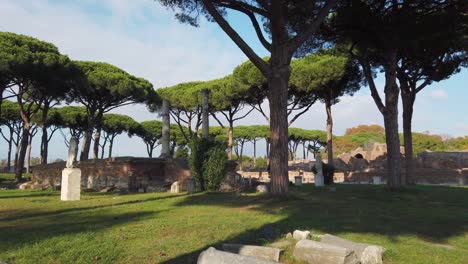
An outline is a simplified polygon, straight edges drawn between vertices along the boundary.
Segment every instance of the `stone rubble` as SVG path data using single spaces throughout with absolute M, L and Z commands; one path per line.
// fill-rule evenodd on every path
M 296 230 L 293 233 L 293 238 L 296 240 L 310 239 L 311 235 L 310 231 L 306 231 Z
M 210 247 L 199 255 L 197 262 L 197 264 L 277 264 L 278 262 L 266 260 L 261 259 L 249 256 L 244 256 L 237 254 L 221 251 L 214 248 Z
M 360 260 L 361 264 L 383 264 L 383 255 L 386 249 L 380 246 L 358 243 L 328 234 L 322 236 L 320 241 L 327 244 L 346 248 L 354 251 L 358 259 Z
M 297 259 L 311 264 L 315 263 L 328 264 L 358 264 L 359 261 L 353 250 L 328 244 L 310 240 L 303 239 L 303 240 L 298 241 L 294 249 L 293 256 Z
M 223 251 L 238 254 L 244 256 L 249 256 L 258 258 L 271 261 L 279 262 L 279 258 L 282 250 L 272 247 L 256 246 L 252 245 L 230 244 L 222 244 Z

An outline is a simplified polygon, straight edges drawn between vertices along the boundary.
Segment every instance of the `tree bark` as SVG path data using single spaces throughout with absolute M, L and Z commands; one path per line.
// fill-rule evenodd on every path
M 107 139 L 105 138 L 103 143 L 100 149 L 101 149 L 101 159 L 104 159 L 105 151 L 105 147 L 107 144 Z
M 8 152 L 7 156 L 8 154 L 7 161 L 7 171 L 10 172 L 11 166 L 11 155 L 13 139 L 13 132 L 11 128 L 10 130 L 10 135 L 8 145 Z
M 28 143 L 27 150 L 27 156 L 26 169 L 26 173 L 30 173 L 31 159 L 32 140 L 32 135 L 30 135 L 30 139 Z
M 204 89 L 201 91 L 202 95 L 202 137 L 204 138 L 208 138 L 209 136 L 209 90 L 205 89 Z
M 161 117 L 162 115 L 162 135 L 161 142 L 162 144 L 160 157 L 163 158 L 169 158 L 171 157 L 170 150 L 170 126 L 169 107 L 170 109 L 169 103 L 167 100 L 163 100 L 162 108 L 162 112 Z
M 88 155 L 90 146 L 90 137 L 92 133 L 91 131 L 91 133 L 87 130 L 84 135 L 82 144 L 80 157 L 80 161 L 83 161 L 88 159 Z
M 47 164 L 48 154 L 48 136 L 47 125 L 46 125 L 48 113 L 50 105 L 50 102 L 44 102 L 42 114 L 41 118 L 42 124 L 42 128 L 41 126 L 42 131 L 41 146 L 40 152 L 41 164 Z
M 233 122 L 231 121 L 229 122 L 228 139 L 228 156 L 229 160 L 232 160 L 233 146 Z
M 111 137 L 109 141 L 108 158 L 111 158 L 112 156 L 113 142 L 115 137 Z
M 402 97 L 403 113 L 403 130 L 405 155 L 405 176 L 402 180 L 402 184 L 414 184 L 414 180 L 413 176 L 414 172 L 413 151 L 412 140 L 412 123 L 413 109 L 415 98 L 415 94 L 411 93 L 411 91 L 406 91 L 402 90 L 401 99 Z
M 269 93 L 270 119 L 270 165 L 271 187 L 271 194 L 276 195 L 286 195 L 289 190 L 288 167 L 288 124 L 287 115 L 288 83 L 291 71 L 289 64 L 289 60 L 285 50 L 278 47 L 273 47 L 271 60 L 272 75 L 268 77 Z
M 330 100 L 326 100 L 325 104 L 326 108 L 327 118 L 327 149 L 328 161 L 328 165 L 332 165 L 333 167 L 333 145 L 332 138 L 333 134 L 332 133 L 333 127 L 333 123 L 331 107 L 331 102 Z
M 83 140 L 80 158 L 81 161 L 88 160 L 91 143 L 91 138 L 94 130 L 95 122 L 95 112 L 93 111 L 88 111 L 88 126 L 85 132 Z
M 42 130 L 41 149 L 41 164 L 47 164 L 48 162 L 48 134 L 47 127 L 43 125 Z
M 93 156 L 94 161 L 95 160 L 99 159 L 99 145 L 100 137 L 102 129 L 101 127 L 97 127 L 94 136 Z
M 387 149 L 387 159 L 388 181 L 389 188 L 392 190 L 399 190 L 401 186 L 401 164 L 400 143 L 398 131 L 398 108 L 399 88 L 396 81 L 396 54 L 392 53 L 387 57 L 387 62 L 384 66 L 385 74 L 385 109 L 383 113 L 384 117 L 385 130 Z
M 24 181 L 22 176 L 26 153 L 28 145 L 30 128 L 30 123 L 26 121 L 24 123 L 21 141 L 20 145 L 20 149 L 15 169 L 15 181 L 18 182 Z
M 256 167 L 256 140 L 253 140 L 253 154 L 254 158 L 253 159 L 254 167 Z

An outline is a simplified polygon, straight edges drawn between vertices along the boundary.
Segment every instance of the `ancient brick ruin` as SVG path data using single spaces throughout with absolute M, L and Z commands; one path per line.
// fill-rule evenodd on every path
M 101 190 L 108 187 L 114 187 L 122 191 L 137 192 L 142 192 L 165 191 L 170 188 L 171 184 L 177 180 L 183 188 L 186 179 L 191 175 L 186 161 L 175 159 L 142 158 L 124 157 L 116 158 L 100 160 L 91 160 L 77 163 L 76 167 L 80 168 L 82 172 L 81 183 L 83 189 Z M 61 185 L 61 173 L 65 166 L 65 162 L 57 162 L 51 164 L 35 166 L 33 171 L 32 180 L 35 184 L 45 187 L 52 187 Z

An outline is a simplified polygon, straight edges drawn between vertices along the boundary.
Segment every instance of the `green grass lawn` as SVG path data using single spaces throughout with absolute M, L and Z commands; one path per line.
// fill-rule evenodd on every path
M 336 192 L 304 186 L 299 190 L 295 190 L 289 198 L 280 200 L 263 195 L 254 195 L 201 193 L 193 195 L 158 193 L 139 194 L 99 193 L 84 193 L 80 202 L 60 202 L 59 191 L 34 191 L 0 190 L 0 259 L 15 263 L 194 263 L 199 252 L 210 246 L 218 246 L 223 243 L 239 243 L 265 245 L 283 239 L 284 234 L 295 229 L 309 230 L 317 234 L 329 233 L 360 242 L 382 245 L 388 249 L 385 255 L 385 263 L 468 263 L 468 188 L 416 186 L 397 193 L 389 193 L 381 186 L 337 185 Z M 282 258 L 282 263 L 294 263 L 291 257 L 291 248 L 288 248 Z M 265 229 L 272 230 L 273 237 L 264 238 Z

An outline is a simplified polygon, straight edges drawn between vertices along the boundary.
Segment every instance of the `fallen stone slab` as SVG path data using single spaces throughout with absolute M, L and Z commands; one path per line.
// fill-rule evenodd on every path
M 211 247 L 199 254 L 197 264 L 276 264 L 279 262 L 270 261 L 249 256 L 244 256 L 237 254 L 216 250 L 215 248 Z
M 294 249 L 293 255 L 296 259 L 312 264 L 312 263 L 329 264 L 358 264 L 359 262 L 353 250 L 311 240 L 302 239 L 297 243 Z
M 310 231 L 306 231 L 296 230 L 293 233 L 293 238 L 296 240 L 309 239 L 311 235 Z
M 250 256 L 262 259 L 278 262 L 281 253 L 280 249 L 272 247 L 256 246 L 251 245 L 231 244 L 223 244 L 222 247 L 224 251 L 245 256 Z
M 284 240 L 282 241 L 275 242 L 269 245 L 273 246 L 271 247 L 280 248 L 285 248 L 291 245 L 292 243 L 292 242 L 288 240 Z
M 383 264 L 383 255 L 386 249 L 380 246 L 358 243 L 328 234 L 324 234 L 321 238 L 320 242 L 336 246 L 347 248 L 354 251 L 356 255 L 356 257 L 360 260 L 361 264 Z

